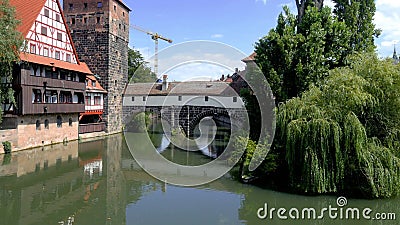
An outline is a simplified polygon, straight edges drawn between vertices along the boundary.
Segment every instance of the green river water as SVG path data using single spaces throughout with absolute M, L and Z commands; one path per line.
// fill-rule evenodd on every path
M 153 178 L 139 167 L 128 148 L 123 133 L 91 141 L 72 142 L 32 149 L 15 153 L 11 157 L 0 154 L 0 225 L 39 225 L 80 224 L 84 225 L 101 224 L 186 225 L 197 224 L 201 225 L 212 224 L 373 224 L 400 224 L 400 199 L 371 200 L 347 199 L 347 204 L 341 207 L 337 205 L 337 196 L 301 196 L 264 189 L 235 181 L 229 173 L 217 180 L 201 186 L 185 187 L 170 185 Z M 209 162 L 215 152 L 186 152 L 169 146 L 168 140 L 161 132 L 152 132 L 151 137 L 158 146 L 158 151 L 167 159 L 185 165 L 199 165 Z M 349 209 L 359 209 L 359 219 L 351 217 Z M 373 210 L 368 213 L 370 220 L 363 217 L 363 211 L 367 208 Z M 277 214 L 280 207 L 281 217 L 286 215 L 288 219 L 280 219 Z M 315 209 L 317 219 L 313 219 L 311 208 Z M 299 213 L 297 218 L 292 218 L 289 214 L 296 217 L 296 208 Z M 387 220 L 376 220 L 383 216 Z M 220 142 L 226 142 L 222 135 Z M 270 214 L 272 207 L 276 209 Z M 348 215 L 346 220 L 346 210 Z

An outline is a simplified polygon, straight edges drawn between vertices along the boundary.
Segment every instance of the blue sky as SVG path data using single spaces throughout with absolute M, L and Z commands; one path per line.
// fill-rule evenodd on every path
M 278 14 L 282 11 L 282 5 L 288 5 L 292 12 L 296 13 L 295 0 L 185 0 L 170 0 L 166 1 L 154 0 L 123 0 L 132 10 L 130 17 L 130 23 L 146 30 L 158 33 L 173 40 L 172 44 L 160 40 L 159 47 L 160 51 L 165 48 L 173 46 L 177 44 L 195 40 L 207 40 L 221 42 L 239 50 L 245 55 L 251 54 L 254 49 L 254 43 L 260 38 L 267 34 L 270 29 L 275 27 Z M 378 54 L 383 57 L 391 56 L 393 51 L 393 45 L 400 40 L 400 1 L 392 0 L 376 0 L 377 11 L 375 17 L 376 27 L 383 29 L 382 35 L 376 42 Z M 130 28 L 130 36 L 129 45 L 137 49 L 150 61 L 154 53 L 154 42 L 147 34 Z M 230 73 L 222 68 L 210 70 L 210 76 L 214 77 L 219 73 Z M 243 65 L 238 58 L 229 58 L 238 61 L 237 67 L 243 70 Z M 332 0 L 325 0 L 324 5 L 333 6 Z M 183 79 L 182 74 L 175 79 Z M 207 71 L 203 68 L 202 75 Z

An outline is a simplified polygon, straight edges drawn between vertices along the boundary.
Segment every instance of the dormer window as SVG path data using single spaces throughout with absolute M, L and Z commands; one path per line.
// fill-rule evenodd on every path
M 94 81 L 92 81 L 92 87 L 96 87 L 96 82 Z

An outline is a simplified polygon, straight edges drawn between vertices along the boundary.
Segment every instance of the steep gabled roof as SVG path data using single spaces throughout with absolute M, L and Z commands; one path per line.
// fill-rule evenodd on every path
M 29 53 L 20 53 L 20 59 L 24 61 L 41 64 L 42 65 L 48 65 L 63 69 L 86 73 L 87 74 L 92 74 L 92 73 L 85 63 L 81 63 L 78 56 L 74 45 L 72 41 L 72 37 L 68 28 L 62 8 L 59 0 L 56 0 L 63 23 L 66 28 L 67 37 L 71 41 L 71 45 L 77 62 L 77 64 L 67 62 L 59 60 L 41 56 Z M 33 1 L 25 0 L 10 0 L 10 5 L 16 8 L 16 18 L 21 21 L 17 29 L 20 33 L 21 31 L 22 36 L 26 38 L 31 28 L 40 14 L 41 10 L 45 7 L 47 0 L 37 0 Z
M 95 86 L 94 88 L 92 84 L 90 83 L 92 82 L 88 82 L 87 86 L 86 87 L 86 91 L 89 92 L 103 93 L 107 93 L 107 92 L 101 85 L 98 81 L 96 77 L 93 75 L 87 75 L 86 78 L 87 82 L 88 80 L 93 81 L 95 81 Z
M 23 0 L 10 0 L 9 2 L 11 6 L 15 7 L 16 11 L 16 18 L 21 22 L 17 29 L 20 33 L 21 32 L 23 37 L 26 37 L 30 29 L 34 23 L 45 4 L 47 0 L 37 0 L 33 1 Z

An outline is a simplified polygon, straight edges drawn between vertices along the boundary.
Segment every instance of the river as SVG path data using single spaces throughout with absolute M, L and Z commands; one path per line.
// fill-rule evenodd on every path
M 0 155 L 0 191 L 0 225 L 38 224 L 42 225 L 77 224 L 87 225 L 96 224 L 192 225 L 217 224 L 391 224 L 400 224 L 400 218 L 388 220 L 371 220 L 378 215 L 386 217 L 399 216 L 400 199 L 373 200 L 347 199 L 347 205 L 338 207 L 337 196 L 304 196 L 278 192 L 241 183 L 234 180 L 229 173 L 215 181 L 200 186 L 190 187 L 174 186 L 155 179 L 142 170 L 133 158 L 123 135 L 119 134 L 100 139 L 47 146 L 14 153 L 10 156 Z M 164 157 L 177 163 L 188 165 L 195 165 L 205 163 L 211 160 L 207 155 L 218 154 L 212 151 L 198 152 L 186 152 L 169 146 L 168 141 L 162 133 L 151 131 L 151 137 L 158 145 L 158 150 Z M 346 219 L 347 208 L 359 209 L 360 219 Z M 368 213 L 371 219 L 364 218 L 362 214 L 367 207 L 373 212 Z M 312 219 L 314 208 L 316 217 L 322 214 L 321 218 Z M 295 215 L 299 212 L 297 220 L 290 217 Z M 289 217 L 281 220 L 279 216 L 285 217 Z M 303 212 L 305 219 L 301 219 Z

